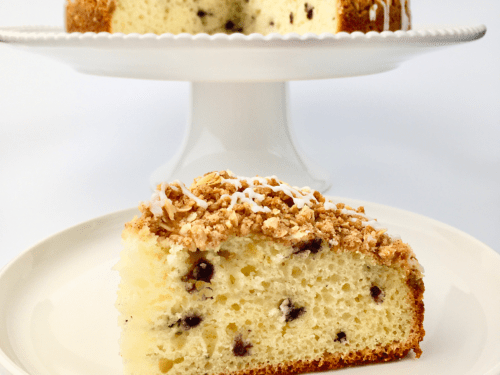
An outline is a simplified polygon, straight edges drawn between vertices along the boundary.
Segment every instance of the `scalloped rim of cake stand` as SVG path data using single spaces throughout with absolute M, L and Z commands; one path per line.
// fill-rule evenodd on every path
M 415 56 L 444 47 L 480 39 L 486 32 L 486 25 L 468 26 L 438 26 L 416 27 L 410 31 L 355 33 L 289 34 L 223 34 L 171 34 L 73 33 L 67 33 L 62 28 L 29 26 L 0 28 L 0 41 L 18 47 L 62 61 L 80 72 L 89 74 L 147 79 L 224 82 L 247 81 L 275 82 L 279 81 L 321 79 L 372 74 L 391 70 Z
M 230 41 L 233 47 L 235 42 L 249 43 L 260 42 L 271 43 L 275 46 L 293 41 L 306 42 L 316 41 L 321 43 L 331 41 L 352 43 L 353 41 L 362 42 L 369 40 L 384 41 L 395 41 L 403 39 L 408 41 L 427 42 L 435 42 L 437 36 L 451 42 L 461 42 L 474 40 L 483 36 L 486 31 L 486 26 L 481 24 L 468 26 L 448 26 L 444 25 L 426 26 L 416 26 L 413 30 L 404 31 L 400 30 L 379 32 L 372 31 L 367 33 L 357 32 L 350 33 L 342 32 L 334 34 L 326 32 L 321 34 L 309 33 L 302 34 L 294 33 L 281 34 L 277 33 L 271 33 L 266 35 L 255 33 L 247 35 L 239 33 L 227 34 L 219 33 L 211 35 L 205 33 L 193 34 L 184 33 L 176 34 L 167 33 L 158 35 L 150 33 L 143 34 L 133 33 L 127 34 L 102 32 L 98 33 L 92 32 L 81 33 L 77 32 L 69 33 L 60 27 L 46 26 L 26 26 L 0 27 L 0 41 L 10 43 L 50 43 L 54 41 L 68 43 L 75 41 L 115 40 L 140 41 L 179 42 L 204 42 L 208 41 L 212 43 Z

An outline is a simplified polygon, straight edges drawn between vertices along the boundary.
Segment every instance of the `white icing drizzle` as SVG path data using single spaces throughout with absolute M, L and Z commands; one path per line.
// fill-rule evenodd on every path
M 229 183 L 233 184 L 236 188 L 237 189 L 241 188 L 241 182 L 243 179 L 246 180 L 250 180 L 248 179 L 240 178 L 236 179 L 226 179 L 222 178 L 221 181 L 223 183 Z
M 376 230 L 387 230 L 387 228 L 380 224 L 378 221 L 374 220 L 369 220 L 371 221 L 363 221 L 362 223 L 365 227 L 369 225 L 370 226 Z
M 197 197 L 189 191 L 186 187 L 181 181 L 177 180 L 176 180 L 173 182 L 179 184 L 180 187 L 183 193 L 193 200 L 201 207 L 205 209 L 209 208 L 208 207 L 208 202 L 205 201 Z
M 324 204 L 324 208 L 327 210 L 336 210 L 337 208 L 336 204 L 334 202 L 330 201 L 325 201 Z
M 163 213 L 162 207 L 163 208 L 165 204 L 166 199 L 167 200 L 171 202 L 166 196 L 165 193 L 166 183 L 162 183 L 160 189 L 155 191 L 152 195 L 152 196 L 149 202 L 144 202 L 145 206 L 149 207 L 151 212 L 156 217 L 161 216 Z
M 401 30 L 406 31 L 409 29 L 410 20 L 406 10 L 407 4 L 410 8 L 410 0 L 400 0 L 401 8 Z M 390 28 L 390 9 L 391 3 L 389 2 L 386 3 L 386 0 L 378 0 L 384 10 L 384 22 L 383 31 L 388 31 Z M 378 8 L 378 4 L 373 4 L 369 11 L 369 17 L 370 21 L 376 21 L 376 12 Z
M 280 190 L 293 199 L 295 205 L 301 210 L 305 205 L 309 205 L 313 201 L 318 202 L 314 196 L 315 190 L 311 190 L 307 187 L 302 189 L 307 189 L 310 191 L 304 195 L 304 190 L 300 190 L 297 188 L 282 184 L 278 187 L 271 187 L 275 192 Z M 297 195 L 298 197 L 293 196 Z M 280 188 L 282 189 L 275 189 Z
M 376 19 L 376 12 L 378 8 L 378 6 L 377 4 L 373 4 L 369 11 L 369 17 L 370 21 L 375 21 Z
M 400 235 L 396 234 L 389 234 L 389 236 L 390 236 L 392 240 L 397 241 L 395 240 L 400 240 L 402 239 Z
M 401 21 L 402 25 L 401 28 L 403 31 L 407 31 L 409 28 L 409 18 L 407 13 L 406 12 L 406 5 L 408 2 L 408 7 L 410 6 L 409 1 L 411 0 L 401 0 Z
M 236 178 L 226 179 L 222 178 L 220 182 L 233 184 L 239 190 L 242 186 L 243 180 L 249 185 L 244 191 L 231 194 L 224 194 L 220 198 L 229 197 L 231 201 L 228 209 L 231 210 L 239 202 L 248 203 L 252 212 L 272 212 L 269 207 L 257 204 L 265 200 L 265 195 L 256 192 L 255 188 L 261 187 L 268 188 L 275 192 L 281 191 L 288 196 L 293 199 L 294 204 L 301 210 L 305 205 L 311 205 L 318 200 L 314 196 L 315 191 L 307 187 L 300 189 L 280 182 L 276 176 L 264 178 L 260 177 L 245 177 L 233 176 Z M 163 209 L 167 203 L 172 206 L 172 201 L 166 196 L 165 191 L 168 184 L 164 182 L 160 186 L 152 195 L 151 200 L 143 203 L 151 212 L 156 217 L 163 216 Z M 376 230 L 388 230 L 383 225 L 365 214 L 357 212 L 351 209 L 344 208 L 340 210 L 341 214 L 352 216 L 359 216 L 365 220 L 361 220 L 363 227 L 370 226 Z M 181 181 L 173 181 L 180 186 L 170 185 L 172 189 L 179 191 L 179 187 L 183 194 L 187 196 L 204 209 L 208 209 L 208 202 L 195 196 Z M 336 204 L 330 200 L 326 200 L 323 207 L 327 210 L 337 210 Z M 268 180 L 274 179 L 279 182 L 279 186 L 273 186 L 269 184 Z M 361 218 L 352 217 L 348 220 L 355 222 Z M 399 239 L 399 236 L 393 234 L 392 239 Z
M 390 26 L 389 21 L 390 23 L 390 4 L 385 2 L 387 0 L 379 0 L 379 1 L 382 6 L 384 10 L 384 26 L 383 30 L 386 31 L 388 31 Z
M 149 208 L 152 214 L 156 217 L 163 216 L 163 209 L 167 203 L 172 205 L 172 201 L 166 196 L 165 191 L 168 184 L 164 181 L 160 186 L 152 195 L 150 200 L 142 203 Z M 173 182 L 178 183 L 180 187 L 182 192 L 190 198 L 194 200 L 199 206 L 204 208 L 208 208 L 208 203 L 205 201 L 197 197 L 188 190 L 182 182 L 177 180 Z M 175 186 L 170 186 L 174 189 L 178 191 L 179 189 Z
M 352 216 L 357 215 L 367 220 L 365 221 L 354 217 L 349 218 L 349 222 L 356 222 L 357 220 L 361 220 L 363 227 L 370 226 L 377 231 L 382 230 L 388 231 L 388 229 L 373 218 L 362 213 L 357 212 L 353 210 L 345 209 L 345 208 L 340 210 L 340 213 L 343 214 Z M 395 234 L 391 234 L 387 233 L 393 241 L 402 239 L 399 235 Z M 372 238 L 369 234 L 368 237 Z M 326 204 L 325 207 L 326 209 Z
M 275 176 L 271 176 L 266 178 L 258 177 L 243 177 L 235 176 L 235 179 L 226 179 L 222 178 L 222 182 L 231 183 L 238 189 L 242 186 L 241 182 L 244 181 L 250 186 L 245 189 L 243 193 L 239 192 L 232 194 L 231 199 L 231 203 L 228 209 L 232 209 L 239 199 L 243 202 L 249 203 L 253 212 L 270 212 L 270 208 L 257 205 L 256 202 L 261 202 L 264 198 L 264 196 L 257 193 L 253 190 L 257 187 L 262 187 L 271 189 L 274 193 L 280 191 L 292 198 L 295 205 L 300 209 L 307 205 L 311 205 L 313 201 L 318 202 L 314 196 L 315 191 L 306 187 L 301 190 L 297 188 L 281 183 L 277 186 L 273 186 L 268 183 L 268 179 L 274 179 L 279 182 L 279 179 Z M 256 186 L 255 181 L 260 184 Z M 230 196 L 226 194 L 221 197 Z
M 249 187 L 242 192 L 236 192 L 231 195 L 227 194 L 222 195 L 221 198 L 227 197 L 231 197 L 231 203 L 227 210 L 231 210 L 238 201 L 248 203 L 250 207 L 253 212 L 271 212 L 270 208 L 266 206 L 260 206 L 255 204 L 255 202 L 260 202 L 264 200 L 265 196 L 254 191 L 253 188 Z
M 349 210 L 344 208 L 344 209 L 341 210 L 341 213 L 347 215 L 352 215 L 350 216 L 357 215 L 361 216 L 365 218 L 366 218 L 366 215 L 362 214 L 364 213 L 359 213 L 353 210 Z

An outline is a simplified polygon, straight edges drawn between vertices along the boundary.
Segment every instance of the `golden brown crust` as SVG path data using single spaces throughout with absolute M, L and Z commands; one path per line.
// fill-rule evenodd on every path
M 423 339 L 425 335 L 425 331 L 423 325 L 425 308 L 424 307 L 423 296 L 425 289 L 421 274 L 416 272 L 412 271 L 407 279 L 407 283 L 412 293 L 410 297 L 412 300 L 413 309 L 415 318 L 408 342 L 409 342 L 417 358 L 421 357 L 422 351 L 419 344 Z
M 403 23 L 401 9 L 402 3 L 405 7 L 405 10 L 409 21 L 411 17 L 408 1 L 396 0 L 338 0 L 338 20 L 337 27 L 339 32 L 353 32 L 358 31 L 366 33 L 372 31 L 380 32 L 384 31 L 384 24 L 385 20 L 384 9 L 380 1 L 384 1 L 389 10 L 389 31 L 396 31 L 402 29 Z M 375 20 L 370 20 L 370 9 L 377 4 L 376 16 Z M 412 25 L 408 23 L 408 29 Z
M 69 32 L 112 32 L 111 25 L 112 14 L 116 8 L 115 0 L 68 0 L 66 7 L 66 30 Z
M 231 373 L 225 373 L 219 375 L 289 375 L 313 372 L 332 370 L 348 367 L 387 362 L 404 358 L 412 348 L 409 344 L 403 346 L 398 343 L 394 343 L 374 350 L 363 350 L 350 353 L 344 355 L 338 354 L 325 353 L 321 358 L 309 361 L 299 361 L 291 362 L 235 372 Z

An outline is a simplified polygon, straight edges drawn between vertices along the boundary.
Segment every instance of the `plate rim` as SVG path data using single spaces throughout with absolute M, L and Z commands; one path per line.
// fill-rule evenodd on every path
M 380 210 L 389 210 L 400 215 L 408 215 L 416 219 L 425 221 L 430 224 L 439 226 L 460 236 L 464 236 L 478 245 L 482 251 L 497 262 L 500 262 L 500 254 L 486 244 L 469 234 L 461 230 L 450 225 L 422 214 L 383 204 L 358 199 L 333 196 L 327 194 L 325 196 L 335 202 L 343 202 L 347 204 L 354 204 L 359 206 L 370 207 Z M 134 214 L 139 214 L 138 207 L 130 207 L 115 211 L 80 222 L 48 236 L 28 248 L 20 253 L 0 269 L 0 283 L 8 271 L 24 258 L 48 241 L 58 237 L 99 220 L 105 221 L 115 216 L 128 215 L 132 218 Z M 32 375 L 27 372 L 16 365 L 8 355 L 0 347 L 0 370 L 4 369 L 10 372 L 8 375 Z M 500 361 L 485 373 L 479 375 L 498 375 L 500 372 Z
M 126 208 L 89 219 L 80 222 L 55 233 L 51 234 L 40 240 L 20 253 L 12 259 L 0 269 L 0 284 L 4 276 L 10 268 L 14 267 L 17 262 L 21 262 L 23 258 L 27 256 L 45 243 L 51 241 L 59 236 L 63 236 L 67 233 L 73 231 L 78 228 L 85 226 L 98 220 L 105 220 L 113 216 L 119 216 L 129 211 L 133 213 L 133 208 Z M 0 346 L 0 370 L 4 370 L 11 372 L 6 375 L 32 375 L 27 372 L 16 365 Z M 1 372 L 0 375 L 4 375 Z M 137 210 L 136 206 L 135 210 Z

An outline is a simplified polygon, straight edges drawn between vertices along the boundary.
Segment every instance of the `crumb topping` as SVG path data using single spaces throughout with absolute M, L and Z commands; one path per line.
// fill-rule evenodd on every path
M 324 242 L 335 250 L 363 252 L 376 258 L 378 263 L 387 264 L 397 263 L 403 268 L 421 278 L 421 269 L 410 247 L 394 237 L 389 236 L 386 229 L 375 220 L 366 216 L 363 207 L 355 209 L 342 203 L 334 203 L 318 192 L 307 187 L 300 189 L 289 185 L 279 180 L 276 176 L 266 177 L 238 177 L 227 171 L 208 173 L 196 179 L 189 189 L 180 181 L 159 184 L 149 201 L 140 203 L 141 217 L 127 224 L 128 228 L 139 230 L 146 227 L 161 240 L 167 239 L 192 251 L 200 250 L 204 251 L 216 249 L 219 244 L 232 236 L 246 236 L 250 235 L 270 238 L 283 244 L 297 249 Z

